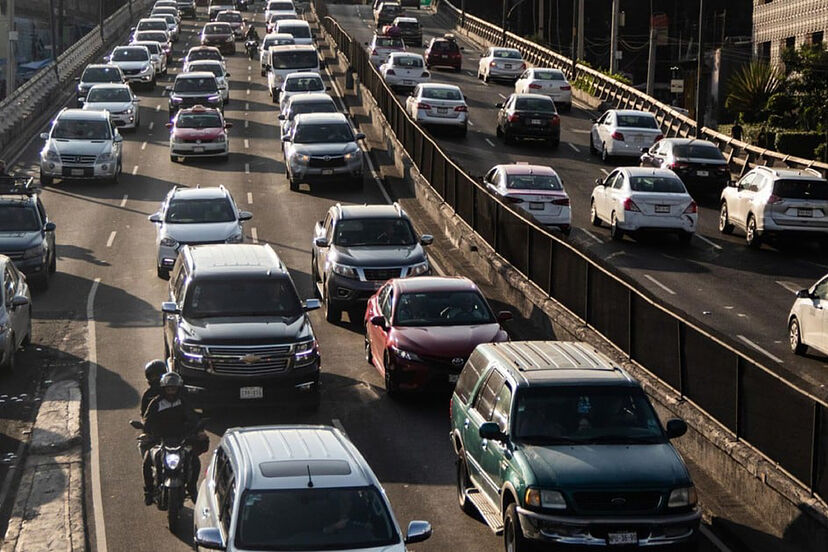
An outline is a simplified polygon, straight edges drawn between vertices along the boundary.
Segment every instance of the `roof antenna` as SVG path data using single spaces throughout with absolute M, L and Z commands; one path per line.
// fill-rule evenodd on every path
M 310 488 L 314 487 L 314 484 L 312 480 L 311 475 L 310 466 L 308 465 L 306 465 L 308 476 L 308 480 L 307 487 Z

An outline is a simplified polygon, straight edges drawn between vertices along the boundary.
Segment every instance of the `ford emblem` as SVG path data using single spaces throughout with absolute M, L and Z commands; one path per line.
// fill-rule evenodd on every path
M 620 507 L 624 506 L 627 502 L 625 498 L 619 497 L 618 497 L 611 499 L 611 501 L 610 501 L 613 506 Z
M 461 366 L 465 363 L 465 359 L 461 357 L 456 357 L 452 359 L 452 364 L 455 366 Z

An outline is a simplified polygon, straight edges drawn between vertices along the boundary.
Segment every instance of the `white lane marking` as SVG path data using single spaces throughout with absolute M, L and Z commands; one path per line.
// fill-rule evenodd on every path
M 474 126 L 474 124 L 471 120 L 467 120 L 469 126 Z
M 701 524 L 700 526 L 700 530 L 707 539 L 721 552 L 732 552 L 730 548 L 726 545 L 709 529 L 705 525 Z
M 245 104 L 245 111 L 248 111 L 249 109 L 249 104 L 247 101 Z
M 793 282 L 785 281 L 776 281 L 776 283 L 785 289 L 795 294 L 801 289 L 804 289 Z
M 500 93 L 497 94 L 503 99 L 506 99 L 507 98 L 504 94 Z
M 575 152 L 580 153 L 580 149 L 576 146 L 570 142 L 569 144 L 568 142 L 569 147 L 575 151 Z
M 247 192 L 247 203 L 250 205 L 254 204 L 253 203 L 253 196 L 252 192 Z
M 251 71 L 252 70 L 252 66 L 250 65 L 248 65 L 248 71 Z
M 644 277 L 668 293 L 672 295 L 676 295 L 676 292 L 657 280 L 657 279 L 648 274 L 644 274 Z
M 154 126 L 154 122 L 150 122 L 148 126 L 148 130 L 151 131 L 152 131 Z
M 137 175 L 138 169 L 139 168 L 138 165 L 135 165 L 132 170 L 132 175 Z
M 347 437 L 348 437 L 348 435 L 341 421 L 337 418 L 333 418 L 332 423 L 336 429 L 337 429 L 341 432 Z
M 248 139 L 244 139 L 244 147 L 245 149 L 249 149 L 249 141 Z
M 246 94 L 249 95 L 250 95 L 251 90 L 250 89 L 249 87 L 246 91 Z
M 126 193 L 123 197 L 121 202 L 119 206 L 121 207 L 125 207 L 127 202 L 128 196 Z
M 249 163 L 245 163 L 245 174 L 250 174 L 250 167 Z
M 737 335 L 738 338 L 748 345 L 767 356 L 776 362 L 781 364 L 785 362 L 768 351 L 746 337 L 742 335 Z
M 158 112 L 160 112 L 161 106 L 161 104 L 157 104 L 156 107 L 155 111 Z
M 249 120 L 245 120 L 244 124 L 245 128 L 249 128 Z
M 571 132 L 579 134 L 589 134 L 590 132 L 590 130 L 578 129 L 567 129 Z
M 485 141 L 493 148 L 497 147 L 496 146 L 489 138 L 485 138 Z
M 607 170 L 602 168 L 599 170 L 606 176 L 610 175 L 609 174 Z
M 88 391 L 90 430 L 90 455 L 92 486 L 92 497 L 94 517 L 96 548 L 98 552 L 107 552 L 107 545 L 101 486 L 100 458 L 98 426 L 97 391 L 97 366 L 96 331 L 94 313 L 94 301 L 101 279 L 95 277 L 88 296 L 86 308 L 87 321 Z
M 142 151 L 146 149 L 147 143 L 146 141 L 142 143 L 141 148 Z
M 252 79 L 253 78 L 249 75 L 248 74 L 247 80 L 250 82 Z
M 594 240 L 599 243 L 604 243 L 602 239 L 601 239 L 590 231 L 585 229 L 581 229 L 583 232 Z
M 468 75 L 473 77 L 476 76 L 474 72 L 470 71 L 467 71 L 467 73 Z
M 251 238 L 254 244 L 258 244 L 258 239 L 257 228 L 252 226 L 251 231 Z
M 709 239 L 698 233 L 695 233 L 695 236 L 706 243 L 711 246 L 715 249 L 720 250 L 723 248 Z
M 116 235 L 116 231 L 113 230 L 109 236 L 108 241 L 107 239 L 106 247 L 109 248 L 112 246 Z

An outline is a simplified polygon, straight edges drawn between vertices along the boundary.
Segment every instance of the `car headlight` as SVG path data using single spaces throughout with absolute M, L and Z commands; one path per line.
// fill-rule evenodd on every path
M 43 253 L 43 248 L 42 244 L 25 250 L 23 256 L 24 259 L 28 259 L 42 257 Z
M 130 107 L 125 110 L 124 113 L 128 114 L 132 114 L 134 110 Z
M 221 97 L 219 94 L 215 94 L 207 97 L 208 102 L 214 103 L 219 101 Z
M 204 355 L 204 348 L 198 345 L 189 344 L 185 342 L 180 344 L 179 348 L 182 354 L 188 361 L 193 362 L 202 362 Z
M 334 273 L 344 277 L 354 279 L 358 279 L 358 274 L 355 268 L 348 266 L 336 263 L 332 263 L 332 270 Z
M 225 39 L 225 42 L 232 42 L 234 41 L 234 37 L 232 34 Z
M 226 239 L 226 243 L 242 243 L 243 241 L 243 235 L 241 232 L 232 235 Z
M 168 236 L 164 236 L 160 241 L 160 245 L 162 246 L 169 247 L 173 247 L 173 248 L 178 246 L 178 242 L 174 239 Z
M 172 470 L 176 470 L 180 463 L 180 454 L 171 452 L 168 452 L 164 458 L 165 464 L 168 468 Z
M 408 268 L 407 276 L 417 276 L 428 272 L 429 268 L 428 260 L 423 262 L 416 264 Z
M 559 491 L 549 490 L 543 490 L 532 488 L 526 490 L 525 501 L 528 506 L 539 508 L 543 508 L 561 510 L 566 509 L 566 502 L 564 496 Z
M 344 157 L 345 160 L 348 161 L 361 158 L 361 150 L 357 149 L 356 151 L 350 152 L 345 154 Z
M 98 155 L 98 156 L 96 160 L 96 163 L 104 163 L 109 162 L 113 160 L 113 156 L 111 152 L 103 152 Z
M 305 154 L 299 153 L 295 153 L 292 158 L 293 161 L 297 163 L 305 164 L 309 162 L 310 156 Z
M 318 350 L 318 342 L 314 339 L 296 344 L 294 348 L 294 356 L 297 363 L 302 363 L 311 360 L 315 357 Z
M 170 101 L 173 103 L 181 103 L 183 100 L 183 98 L 175 96 L 170 96 Z
M 679 488 L 673 490 L 670 494 L 668 501 L 668 508 L 678 508 L 682 507 L 695 506 L 697 502 L 697 496 L 694 486 L 689 487 Z
M 47 149 L 45 153 L 45 159 L 52 162 L 59 162 L 61 161 L 60 156 L 56 150 L 52 149 Z
M 151 65 L 147 64 L 141 68 L 141 72 L 144 73 L 151 71 Z
M 223 133 L 216 138 L 216 142 L 221 143 L 227 142 L 226 141 L 226 137 Z
M 409 361 L 413 361 L 415 362 L 422 361 L 422 358 L 418 355 L 416 353 L 395 347 L 392 346 L 392 350 L 394 354 L 403 359 Z

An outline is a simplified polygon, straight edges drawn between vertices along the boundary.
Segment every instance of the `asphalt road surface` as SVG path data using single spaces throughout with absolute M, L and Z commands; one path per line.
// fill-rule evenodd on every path
M 137 417 L 139 397 L 144 388 L 143 363 L 163 355 L 160 304 L 166 297 L 167 283 L 155 277 L 155 229 L 147 220 L 172 186 L 226 185 L 241 208 L 255 213 L 245 230 L 248 240 L 271 243 L 288 266 L 302 295 L 311 298 L 310 245 L 313 225 L 336 200 L 347 203 L 384 202 L 377 184 L 367 180 L 363 192 L 316 188 L 311 192 L 289 192 L 278 141 L 276 110 L 259 75 L 258 62 L 245 59 L 241 42 L 237 54 L 228 58 L 232 96 L 225 115 L 233 123 L 230 158 L 227 162 L 203 160 L 174 164 L 169 161 L 166 100 L 162 87 L 174 77 L 185 49 L 197 43 L 196 32 L 206 19 L 202 8 L 197 23 L 186 19 L 169 76 L 154 91 L 140 91 L 141 129 L 124 133 L 123 175 L 117 186 L 62 182 L 46 189 L 42 198 L 58 229 L 58 271 L 49 290 L 35 295 L 36 316 L 43 322 L 71 319 L 82 321 L 88 312 L 94 313 L 94 374 L 97 430 L 90 430 L 91 448 L 100 455 L 100 501 L 93 491 L 97 478 L 94 463 L 87 463 L 87 518 L 94 550 L 172 551 L 191 550 L 192 511 L 189 502 L 177 534 L 167 531 L 165 513 L 143 505 L 139 456 L 128 420 Z M 380 376 L 364 362 L 362 328 L 348 324 L 328 324 L 320 311 L 311 316 L 323 357 L 323 397 L 320 412 L 306 416 L 278 407 L 213 412 L 208 428 L 213 446 L 226 428 L 241 425 L 288 423 L 322 423 L 342 426 L 364 455 L 386 488 L 401 526 L 414 519 L 427 519 L 435 525 L 433 538 L 412 548 L 424 551 L 501 551 L 502 543 L 482 523 L 462 514 L 455 500 L 453 455 L 448 440 L 448 396 L 393 402 L 385 396 Z M 615 248 L 626 263 L 650 258 L 651 268 L 630 269 L 635 273 L 651 273 L 682 293 L 677 299 L 704 298 L 706 305 L 716 290 L 698 291 L 731 273 L 750 279 L 751 285 L 727 285 L 728 294 L 749 297 L 743 290 L 781 276 L 766 276 L 757 270 L 723 269 L 712 259 L 699 268 L 691 290 L 682 285 L 688 255 L 710 256 L 703 243 L 696 243 L 689 254 L 671 244 L 608 244 L 605 231 L 598 231 L 594 247 Z M 486 107 L 503 88 L 486 88 L 463 76 L 471 98 L 474 127 L 467 142 L 456 146 L 463 163 L 478 163 L 478 157 L 529 160 L 547 158 L 547 152 L 488 147 L 484 136 L 493 134 Z M 584 185 L 577 183 L 585 166 L 599 174 L 598 165 L 589 165 L 583 147 L 587 136 L 569 129 L 588 127 L 584 112 L 564 117 L 564 145 L 553 157 L 561 160 L 561 170 L 574 200 L 577 225 L 584 226 Z M 802 277 L 809 265 L 770 251 L 746 254 L 738 243 L 716 240 L 734 257 L 755 257 L 797 273 L 784 277 L 804 284 L 819 273 L 818 269 Z M 40 143 L 35 138 L 19 161 L 35 173 Z M 791 297 L 767 284 L 768 293 L 773 290 L 781 308 Z M 367 36 L 368 30 L 356 15 L 348 21 Z M 702 551 L 717 549 L 705 540 Z M 655 267 L 675 263 L 674 270 Z M 577 156 L 569 143 L 583 149 Z M 679 255 L 675 261 L 661 257 Z

